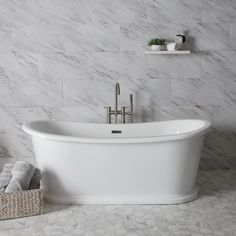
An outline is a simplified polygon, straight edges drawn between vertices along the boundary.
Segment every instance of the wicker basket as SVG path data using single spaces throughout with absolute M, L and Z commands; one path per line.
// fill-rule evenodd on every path
M 6 193 L 0 194 L 0 220 L 7 219 L 15 218 L 24 217 L 42 214 L 43 212 L 43 190 L 41 189 L 35 189 L 33 190 L 28 190 L 12 193 Z

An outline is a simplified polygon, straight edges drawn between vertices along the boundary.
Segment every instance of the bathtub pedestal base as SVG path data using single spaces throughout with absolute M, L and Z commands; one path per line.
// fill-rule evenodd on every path
M 190 192 L 185 194 L 161 195 L 136 195 L 132 196 L 128 195 L 96 195 L 78 196 L 72 195 L 74 196 L 60 196 L 56 195 L 44 194 L 44 198 L 45 200 L 53 203 L 62 204 L 176 204 L 188 202 L 193 200 L 196 199 L 198 193 L 198 189 L 196 187 Z

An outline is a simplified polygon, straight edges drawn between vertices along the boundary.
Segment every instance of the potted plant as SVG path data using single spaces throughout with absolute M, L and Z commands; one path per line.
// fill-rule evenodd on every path
M 150 45 L 151 50 L 154 50 L 159 51 L 163 50 L 165 41 L 164 39 L 154 38 L 152 40 L 151 38 L 148 42 L 149 47 Z

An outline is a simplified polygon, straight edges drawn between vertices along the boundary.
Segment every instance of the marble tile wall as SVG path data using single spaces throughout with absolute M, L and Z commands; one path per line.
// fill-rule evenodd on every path
M 121 85 L 121 103 L 127 103 L 129 90 L 135 94 L 135 121 L 141 122 L 182 118 L 202 118 L 211 120 L 213 124 L 212 132 L 208 134 L 205 144 L 201 168 L 228 168 L 236 166 L 236 0 L 171 0 L 68 0 L 0 0 L 0 161 L 5 162 L 7 158 L 25 159 L 33 161 L 33 154 L 29 137 L 21 131 L 21 125 L 26 121 L 38 119 L 54 119 L 87 122 L 105 122 L 104 106 L 112 103 L 115 82 L 119 81 Z M 187 37 L 185 48 L 191 49 L 192 55 L 174 56 L 161 56 L 145 55 L 147 40 L 156 36 L 172 39 L 176 33 L 184 33 Z

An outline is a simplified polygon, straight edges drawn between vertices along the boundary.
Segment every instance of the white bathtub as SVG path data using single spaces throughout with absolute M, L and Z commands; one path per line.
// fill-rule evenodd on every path
M 205 134 L 211 125 L 209 121 L 201 120 L 175 120 L 173 121 L 116 125 L 114 124 L 88 124 L 68 122 L 48 121 L 36 121 L 25 124 L 22 129 L 32 136 L 35 155 L 37 163 L 44 173 L 43 185 L 45 190 L 45 198 L 51 202 L 64 203 L 93 204 L 170 204 L 187 202 L 197 197 L 195 182 Z

